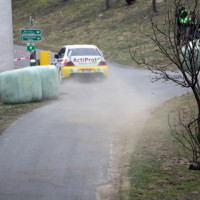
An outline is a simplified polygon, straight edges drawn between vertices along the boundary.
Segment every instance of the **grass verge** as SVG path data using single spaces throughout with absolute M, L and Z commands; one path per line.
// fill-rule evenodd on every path
M 171 135 L 168 126 L 168 112 L 173 118 L 180 110 L 188 110 L 188 108 L 195 108 L 195 103 L 191 95 L 184 95 L 168 101 L 154 111 L 151 117 L 147 122 L 141 137 L 138 141 L 135 149 L 131 156 L 129 164 L 126 168 L 126 172 L 123 177 L 123 185 L 128 185 L 128 187 L 121 187 L 120 199 L 133 200 L 141 200 L 145 199 L 152 200 L 156 200 L 160 199 L 167 200 L 171 199 L 176 200 L 195 200 L 200 199 L 200 171 L 194 171 L 188 170 L 189 163 L 188 159 L 180 147 Z
M 0 100 L 0 136 L 3 132 L 3 131 L 13 124 L 14 122 L 15 121 L 22 116 L 22 115 L 27 113 L 31 111 L 36 108 L 40 107 L 48 103 L 46 102 L 48 101 L 39 102 L 27 103 L 21 104 L 17 104 L 9 105 L 3 104 Z

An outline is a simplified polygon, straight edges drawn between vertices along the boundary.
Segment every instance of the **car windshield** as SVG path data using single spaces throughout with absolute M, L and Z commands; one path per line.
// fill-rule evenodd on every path
M 78 48 L 76 49 L 69 49 L 68 54 L 69 55 L 70 53 L 70 56 L 101 56 L 101 55 L 97 48 Z

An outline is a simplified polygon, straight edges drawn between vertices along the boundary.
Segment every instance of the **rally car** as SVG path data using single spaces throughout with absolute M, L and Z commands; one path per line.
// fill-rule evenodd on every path
M 101 50 L 99 50 L 97 46 L 93 45 L 68 45 L 62 47 L 58 54 L 55 54 L 55 58 L 54 65 L 58 66 L 60 78 L 63 78 L 68 77 L 73 74 L 80 74 L 82 73 L 87 74 L 85 73 L 94 74 L 100 74 L 106 76 L 108 72 L 108 69 L 107 64 L 103 56 L 103 54 Z

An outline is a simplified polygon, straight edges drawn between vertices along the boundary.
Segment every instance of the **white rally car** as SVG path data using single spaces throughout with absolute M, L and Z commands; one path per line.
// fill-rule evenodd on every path
M 58 54 L 55 54 L 55 58 L 54 65 L 56 65 L 57 66 L 59 70 L 60 78 L 62 77 L 63 78 L 68 77 L 73 74 L 81 73 L 100 74 L 107 75 L 108 69 L 107 64 L 103 56 L 103 53 L 94 45 L 68 45 L 62 47 Z

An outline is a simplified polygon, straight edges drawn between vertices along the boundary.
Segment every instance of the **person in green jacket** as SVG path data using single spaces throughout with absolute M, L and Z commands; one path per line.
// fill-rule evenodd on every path
M 176 16 L 177 26 L 177 36 L 176 34 L 177 42 L 178 46 L 181 42 L 182 39 L 183 43 L 186 41 L 187 35 L 187 30 L 189 19 L 188 13 L 184 6 L 182 5 L 180 5 L 177 10 Z

